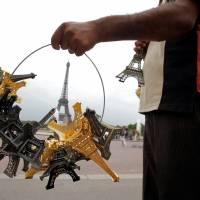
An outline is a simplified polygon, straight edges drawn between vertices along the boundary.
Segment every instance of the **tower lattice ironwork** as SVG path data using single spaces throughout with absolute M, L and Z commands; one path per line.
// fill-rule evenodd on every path
M 68 98 L 68 80 L 69 72 L 70 62 L 67 62 L 66 67 L 66 71 L 65 75 L 64 82 L 61 95 L 60 99 L 58 100 L 58 104 L 57 108 L 58 112 L 58 121 L 61 123 L 68 123 L 72 121 L 71 118 L 70 111 L 69 113 L 68 101 L 69 103 Z M 61 109 L 62 108 L 64 109 Z

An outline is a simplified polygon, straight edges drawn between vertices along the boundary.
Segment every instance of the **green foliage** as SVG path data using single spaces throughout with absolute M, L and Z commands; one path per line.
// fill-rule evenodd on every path
M 128 130 L 135 130 L 136 128 L 136 123 L 134 124 L 129 124 L 128 126 Z

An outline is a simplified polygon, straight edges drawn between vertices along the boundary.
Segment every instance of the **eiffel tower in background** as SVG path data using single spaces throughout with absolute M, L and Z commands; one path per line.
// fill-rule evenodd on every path
M 69 112 L 68 101 L 69 103 L 68 98 L 68 82 L 69 70 L 70 64 L 71 63 L 67 62 L 66 67 L 66 71 L 65 75 L 64 84 L 62 90 L 61 96 L 59 100 L 58 99 L 58 104 L 57 108 L 58 112 L 58 122 L 61 123 L 68 123 L 72 121 L 71 118 L 71 116 Z

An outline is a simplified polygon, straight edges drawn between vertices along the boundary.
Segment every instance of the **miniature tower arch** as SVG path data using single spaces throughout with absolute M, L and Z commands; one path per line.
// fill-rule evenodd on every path
M 61 95 L 60 99 L 58 100 L 58 104 L 57 108 L 58 112 L 58 121 L 61 123 L 68 123 L 72 121 L 71 118 L 71 116 L 69 112 L 68 101 L 69 103 L 68 98 L 68 80 L 69 72 L 70 62 L 67 62 L 66 67 L 66 71 L 65 75 L 64 82 Z

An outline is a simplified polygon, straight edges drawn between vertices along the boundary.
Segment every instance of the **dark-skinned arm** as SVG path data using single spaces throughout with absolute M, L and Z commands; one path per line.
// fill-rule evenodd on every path
M 127 40 L 136 39 L 148 41 L 159 41 L 173 39 L 178 37 L 186 33 L 192 29 L 195 24 L 197 18 L 199 13 L 200 8 L 196 0 L 177 0 L 176 2 L 160 5 L 160 6 L 141 13 L 131 15 L 117 16 L 113 16 L 102 18 L 95 21 L 99 26 L 101 33 L 100 41 L 123 40 Z
M 176 2 L 160 5 L 159 7 L 155 8 L 139 13 L 128 15 L 110 16 L 87 22 L 80 23 L 72 22 L 67 22 L 62 24 L 55 32 L 52 37 L 52 44 L 53 48 L 58 49 L 68 49 L 72 51 L 77 55 L 82 55 L 86 51 L 92 48 L 96 44 L 100 42 L 114 41 L 125 40 L 133 40 L 156 41 L 168 40 L 180 37 L 190 31 L 194 26 L 198 17 L 200 8 L 197 0 L 176 0 Z

